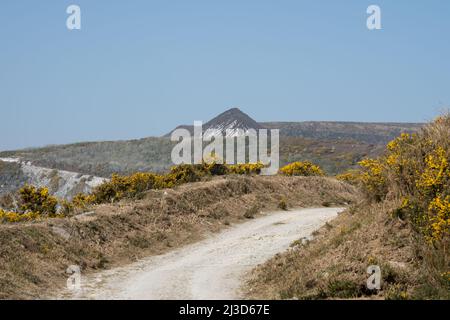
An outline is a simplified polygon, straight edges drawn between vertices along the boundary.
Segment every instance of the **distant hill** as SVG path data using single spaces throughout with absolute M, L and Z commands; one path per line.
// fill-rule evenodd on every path
M 247 133 L 249 129 L 254 129 L 256 130 L 264 128 L 254 120 L 237 108 L 233 108 L 228 110 L 209 121 L 204 125 L 204 135 L 208 136 L 220 134 L 227 137 L 233 137 L 237 136 L 241 132 Z
M 110 177 L 112 173 L 118 173 L 127 174 L 138 171 L 150 171 L 161 172 L 166 170 L 170 167 L 171 159 L 171 151 L 175 143 L 171 142 L 168 138 L 157 138 L 151 137 L 137 140 L 93 142 L 80 143 L 14 151 L 0 152 L 0 158 L 9 157 L 19 158 L 22 160 L 31 161 L 34 165 L 48 168 L 52 168 L 103 177 Z
M 319 139 L 348 140 L 348 139 L 371 144 L 385 144 L 397 137 L 402 133 L 411 133 L 416 132 L 424 125 L 417 123 L 373 123 L 351 122 L 313 122 L 268 122 L 260 123 L 261 126 L 270 129 L 280 129 L 280 135 L 292 137 L 299 137 Z
M 238 135 L 240 130 L 245 133 L 247 133 L 249 129 L 254 129 L 256 130 L 264 128 L 244 112 L 237 108 L 232 108 L 220 114 L 203 125 L 203 136 L 210 136 L 219 134 L 228 137 L 234 137 Z M 193 125 L 181 125 L 174 129 L 186 129 L 193 135 Z M 165 137 L 169 137 L 173 131 L 165 135 Z
M 244 132 L 250 129 L 266 128 L 271 129 L 280 129 L 280 164 L 283 165 L 292 161 L 307 160 L 317 163 L 329 174 L 335 174 L 355 166 L 357 162 L 366 157 L 374 157 L 381 153 L 386 143 L 403 132 L 416 132 L 422 124 L 384 123 L 328 122 L 269 122 L 259 123 L 237 108 L 232 108 L 205 123 L 203 127 L 205 134 L 220 133 L 225 134 L 227 129 L 231 130 L 230 135 L 234 136 L 239 128 Z M 170 142 L 169 134 L 163 137 L 150 137 L 137 140 L 121 141 L 89 142 L 5 152 L 0 152 L 0 158 L 14 157 L 24 161 L 30 161 L 33 165 L 48 168 L 76 172 L 82 174 L 109 178 L 112 173 L 128 174 L 139 171 L 163 172 L 168 170 L 172 164 L 171 159 L 171 151 L 176 142 Z M 0 166 L 0 185 L 3 185 L 3 190 L 10 190 L 30 178 L 25 176 L 15 164 Z M 192 131 L 192 126 L 179 126 Z
M 203 125 L 204 134 L 209 135 L 215 133 L 225 134 L 226 129 L 236 130 L 241 129 L 245 132 L 249 129 L 280 129 L 280 136 L 291 137 L 298 137 L 316 139 L 339 140 L 351 140 L 371 144 L 380 144 L 384 145 L 402 133 L 411 133 L 416 132 L 424 125 L 419 123 L 380 123 L 346 122 L 316 121 L 296 122 L 257 122 L 237 108 L 232 108 L 214 118 Z M 193 125 L 180 125 L 176 129 L 181 128 L 189 130 L 192 135 L 193 129 Z M 170 137 L 171 132 L 163 136 Z
M 0 153 L 0 157 L 17 157 L 24 161 L 29 161 L 34 165 L 43 167 L 69 171 L 108 178 L 114 173 L 128 174 L 138 171 L 144 171 L 163 172 L 169 169 L 172 164 L 170 158 L 172 149 L 175 143 L 165 136 L 164 138 L 148 138 L 137 140 L 110 142 L 102 142 L 82 143 Z M 341 172 L 353 166 L 360 160 L 368 156 L 375 156 L 384 149 L 382 145 L 376 145 L 350 140 L 313 139 L 298 137 L 280 137 L 280 165 L 295 161 L 306 160 L 312 161 L 318 164 L 331 174 Z M 19 172 L 14 174 L 20 176 Z

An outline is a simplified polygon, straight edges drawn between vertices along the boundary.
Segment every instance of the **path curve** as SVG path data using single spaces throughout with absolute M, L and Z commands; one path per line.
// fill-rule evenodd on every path
M 245 273 L 277 254 L 287 249 L 292 242 L 303 237 L 310 237 L 312 232 L 336 216 L 344 208 L 314 208 L 270 213 L 244 223 L 233 226 L 226 230 L 204 240 L 175 250 L 163 255 L 146 258 L 130 265 L 105 271 L 82 278 L 82 289 L 78 293 L 64 292 L 60 294 L 59 298 L 94 299 L 205 299 L 238 299 L 242 296 L 239 291 Z

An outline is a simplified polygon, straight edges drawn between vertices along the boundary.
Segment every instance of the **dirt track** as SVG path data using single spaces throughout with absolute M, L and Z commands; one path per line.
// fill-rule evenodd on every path
M 160 256 L 151 257 L 125 267 L 108 270 L 88 277 L 82 277 L 82 289 L 78 292 L 62 292 L 58 298 L 105 299 L 237 299 L 241 297 L 239 289 L 244 275 L 255 266 L 262 263 L 276 254 L 287 249 L 292 242 L 303 237 L 309 237 L 314 230 L 333 218 L 344 209 L 336 208 L 317 208 L 277 212 L 234 226 L 220 233 L 200 242 L 181 248 Z

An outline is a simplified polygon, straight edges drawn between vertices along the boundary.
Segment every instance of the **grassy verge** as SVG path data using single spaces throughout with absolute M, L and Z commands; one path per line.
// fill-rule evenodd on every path
M 315 239 L 307 243 L 295 242 L 289 251 L 279 255 L 254 270 L 248 284 L 247 293 L 250 298 L 279 299 L 314 299 L 337 298 L 355 298 L 370 295 L 366 288 L 366 270 L 369 265 L 377 263 L 387 266 L 399 273 L 411 274 L 410 265 L 412 254 L 407 243 L 409 234 L 404 225 L 379 214 L 381 208 L 374 208 L 366 209 L 356 213 L 357 208 L 353 207 L 314 233 Z M 382 275 L 386 271 L 387 267 L 382 269 Z M 394 228 L 393 237 L 390 235 Z M 401 280 L 396 278 L 395 282 Z
M 352 207 L 316 232 L 314 240 L 307 243 L 295 242 L 290 250 L 277 256 L 253 270 L 249 277 L 246 288 L 247 296 L 253 299 L 395 299 L 450 299 L 448 282 L 435 270 L 442 270 L 445 260 L 439 250 L 432 249 L 421 241 L 408 222 L 391 215 L 399 205 L 395 200 L 373 205 L 361 204 Z M 378 265 L 381 269 L 382 285 L 381 290 L 369 291 L 366 285 L 369 275 L 366 269 L 371 265 Z

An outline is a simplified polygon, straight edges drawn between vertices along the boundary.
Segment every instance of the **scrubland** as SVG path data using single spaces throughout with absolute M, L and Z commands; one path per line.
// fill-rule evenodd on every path
M 352 206 L 331 223 L 316 232 L 314 240 L 305 244 L 300 242 L 294 243 L 288 252 L 278 255 L 253 271 L 249 278 L 246 289 L 249 298 L 288 299 L 338 299 L 342 298 L 401 299 L 450 299 L 449 235 L 450 231 L 450 115 L 443 115 L 415 134 L 404 134 L 387 145 L 385 153 L 378 158 L 360 161 L 360 169 L 347 172 L 337 178 L 356 186 L 363 194 L 360 202 Z M 382 276 L 382 290 L 367 290 L 367 268 L 371 265 L 380 265 Z

